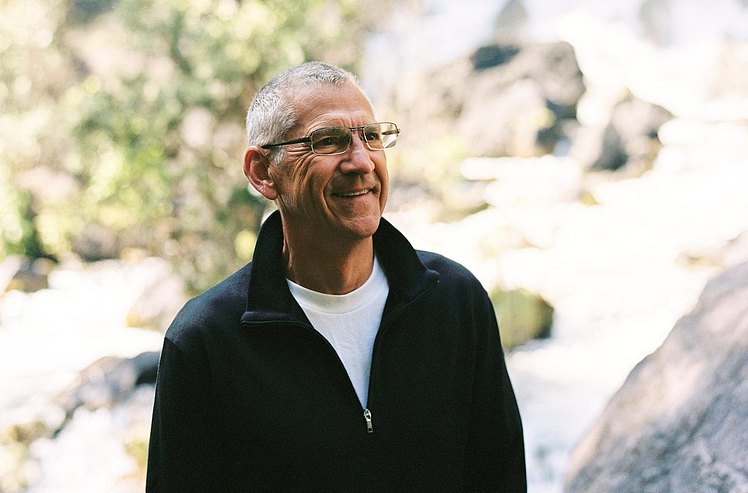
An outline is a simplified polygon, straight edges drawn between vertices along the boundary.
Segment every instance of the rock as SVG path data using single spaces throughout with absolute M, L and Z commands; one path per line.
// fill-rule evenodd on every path
M 12 256 L 3 260 L 0 266 L 0 294 L 12 290 L 16 290 L 26 292 L 33 292 L 48 288 L 48 276 L 55 269 L 57 265 L 54 261 L 46 258 L 32 258 L 20 256 Z
M 111 356 L 101 358 L 80 372 L 76 383 L 59 395 L 55 400 L 64 411 L 66 418 L 60 428 L 70 419 L 78 408 L 83 407 L 91 411 L 101 408 L 110 408 L 117 404 L 125 401 L 140 384 L 154 384 L 160 355 L 159 351 L 146 351 L 132 358 L 115 357 Z
M 505 88 L 499 87 L 496 81 L 491 79 L 477 81 L 475 95 L 469 98 L 459 119 L 457 128 L 460 135 L 466 142 L 471 155 L 484 157 L 491 156 L 516 156 L 529 157 L 542 155 L 551 152 L 553 147 L 540 141 L 540 133 L 551 131 L 556 122 L 554 116 L 546 106 L 545 101 L 538 85 L 532 80 L 518 81 Z
M 559 141 L 566 136 L 566 123 L 576 119 L 576 106 L 586 88 L 572 47 L 564 41 L 523 46 L 511 44 L 491 44 L 480 47 L 470 55 L 440 68 L 409 75 L 400 80 L 391 98 L 395 107 L 393 111 L 402 115 L 402 127 L 408 129 L 403 138 L 418 142 L 431 142 L 435 134 L 455 135 L 463 141 L 471 156 L 497 157 L 502 156 L 539 156 L 552 152 Z
M 490 297 L 494 306 L 499 324 L 502 343 L 508 350 L 526 343 L 533 339 L 550 337 L 554 309 L 547 301 L 540 296 L 523 289 L 506 290 L 497 287 L 491 291 Z
M 748 231 L 745 231 L 721 245 L 698 249 L 691 249 L 682 253 L 679 257 L 680 262 L 686 265 L 692 266 L 696 266 L 700 265 L 710 267 L 717 266 L 723 268 L 729 268 L 748 260 Z
M 522 28 L 527 24 L 530 15 L 521 0 L 508 0 L 503 6 L 497 15 L 493 25 L 494 39 L 498 42 L 515 42 L 520 36 Z
M 1 434 L 13 437 L 13 441 L 28 444 L 40 437 L 47 437 L 56 435 L 64 428 L 78 409 L 82 407 L 92 411 L 102 408 L 111 408 L 115 405 L 126 401 L 139 385 L 155 384 L 160 351 L 146 351 L 131 358 L 108 356 L 99 359 L 79 372 L 75 381 L 52 400 L 42 411 L 36 410 L 30 418 L 16 422 L 2 422 L 4 428 Z
M 122 250 L 122 245 L 117 233 L 112 229 L 98 223 L 88 222 L 82 229 L 72 240 L 73 251 L 85 261 L 92 262 L 102 260 L 118 258 Z
M 473 70 L 479 71 L 507 63 L 519 53 L 519 47 L 508 44 L 500 45 L 496 44 L 480 47 L 471 55 L 470 59 L 472 64 Z
M 715 259 L 717 264 L 726 267 L 732 267 L 744 261 L 748 261 L 748 231 L 745 231 L 729 240 L 726 244 L 719 248 Z
M 158 351 L 147 351 L 132 358 L 114 357 L 101 358 L 80 372 L 76 381 L 52 400 L 42 406 L 33 406 L 29 409 L 3 416 L 0 425 L 0 463 L 3 474 L 0 478 L 0 491 L 21 491 L 21 485 L 34 485 L 45 491 L 49 489 L 36 484 L 43 480 L 36 461 L 39 449 L 49 448 L 76 427 L 75 422 L 78 417 L 99 414 L 103 410 L 109 410 L 113 416 L 118 408 L 124 408 L 128 411 L 112 417 L 111 421 L 132 428 L 138 436 L 128 437 L 128 447 L 143 448 L 143 443 L 147 444 L 147 427 L 148 419 L 147 415 L 152 408 L 152 398 L 160 354 Z M 63 448 L 72 446 L 76 449 L 90 448 L 90 443 L 80 439 L 89 435 L 84 435 L 74 440 L 66 439 Z M 121 432 L 107 440 L 110 444 L 121 440 Z M 81 461 L 79 454 L 74 452 L 75 461 Z M 62 457 L 55 457 L 54 463 L 59 463 Z M 143 401 L 145 396 L 145 405 L 138 403 Z M 132 449 L 133 453 L 143 454 Z
M 583 80 L 583 75 L 578 65 L 574 49 L 569 43 L 563 42 L 546 43 L 526 45 L 507 67 L 502 77 L 509 82 L 520 81 L 530 79 L 537 83 L 548 106 L 559 119 L 576 118 L 576 106 L 586 89 Z
M 457 122 L 458 133 L 465 139 L 473 156 L 538 156 L 552 152 L 557 142 L 563 137 L 563 121 L 576 118 L 576 106 L 585 89 L 581 74 L 572 46 L 563 42 L 523 46 L 522 47 L 491 45 L 479 48 L 471 58 L 475 70 L 463 83 L 471 89 L 465 94 L 465 100 Z M 503 62 L 490 66 L 490 62 Z
M 593 139 L 577 147 L 580 151 L 576 154 L 584 168 L 599 171 L 614 171 L 626 167 L 633 170 L 643 170 L 650 167 L 662 145 L 658 137 L 658 130 L 666 122 L 672 119 L 673 115 L 663 107 L 641 100 L 632 95 L 628 95 L 613 107 L 610 118 L 602 132 L 595 135 Z
M 567 493 L 605 492 L 609 493 L 672 492 L 748 492 L 748 327 L 748 261 L 730 269 L 708 283 L 693 311 L 679 320 L 661 347 L 635 367 L 620 390 L 613 397 L 597 421 L 573 452 L 568 468 L 565 489 Z

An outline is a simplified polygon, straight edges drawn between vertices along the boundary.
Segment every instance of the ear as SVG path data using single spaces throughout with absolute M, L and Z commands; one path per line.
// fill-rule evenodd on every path
M 244 163 L 243 167 L 244 173 L 251 185 L 262 195 L 269 200 L 275 200 L 278 196 L 278 192 L 274 180 L 270 177 L 269 168 L 271 164 L 269 157 L 263 149 L 257 146 L 252 146 L 247 149 L 244 158 Z

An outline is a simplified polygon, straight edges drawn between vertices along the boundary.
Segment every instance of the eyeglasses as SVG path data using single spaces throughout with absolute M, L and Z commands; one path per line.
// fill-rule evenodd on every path
M 263 145 L 259 146 L 265 149 L 273 147 L 309 142 L 313 153 L 321 155 L 335 155 L 345 153 L 350 147 L 353 132 L 358 132 L 362 140 L 368 149 L 376 151 L 393 147 L 396 143 L 400 131 L 395 123 L 389 122 L 377 122 L 361 126 L 353 127 L 341 126 L 320 128 L 311 132 L 309 136 L 282 142 Z

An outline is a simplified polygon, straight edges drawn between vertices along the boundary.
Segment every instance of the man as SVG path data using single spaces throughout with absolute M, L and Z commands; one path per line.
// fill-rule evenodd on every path
M 350 73 L 313 61 L 277 76 L 258 92 L 246 117 L 249 145 L 243 169 L 251 185 L 278 208 L 261 226 L 252 263 L 187 304 L 167 331 L 159 369 L 148 462 L 147 491 L 494 491 L 507 492 L 526 491 L 523 439 L 519 413 L 502 354 L 494 311 L 484 289 L 464 267 L 436 254 L 416 251 L 382 215 L 389 191 L 385 149 L 395 144 L 399 130 L 394 123 L 380 122 Z

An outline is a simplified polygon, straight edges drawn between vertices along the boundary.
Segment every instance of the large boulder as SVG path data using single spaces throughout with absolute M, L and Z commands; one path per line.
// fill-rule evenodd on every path
M 628 493 L 691 492 L 695 493 L 748 492 L 748 261 L 734 267 L 708 283 L 694 310 L 678 322 L 660 348 L 637 365 L 597 421 L 572 454 L 566 480 L 566 493 Z
M 592 131 L 581 135 L 574 145 L 574 153 L 584 168 L 596 171 L 615 171 L 625 167 L 634 172 L 640 172 L 650 168 L 662 146 L 659 137 L 659 130 L 662 125 L 673 118 L 672 114 L 663 107 L 640 99 L 631 94 L 628 94 L 613 106 L 608 123 L 599 131 Z
M 577 63 L 573 48 L 568 43 L 555 42 L 520 47 L 512 46 L 490 45 L 479 48 L 471 57 L 473 71 L 465 82 L 469 88 L 457 124 L 460 135 L 465 139 L 473 155 L 488 156 L 536 156 L 551 153 L 557 143 L 563 136 L 563 123 L 576 118 L 576 106 L 585 90 L 581 71 Z
M 482 46 L 468 56 L 442 67 L 424 73 L 408 75 L 399 82 L 392 96 L 397 113 L 402 113 L 403 128 L 409 129 L 404 136 L 422 142 L 432 142 L 435 135 L 455 135 L 462 139 L 471 156 L 539 156 L 552 152 L 559 141 L 565 137 L 568 124 L 576 121 L 576 106 L 585 90 L 583 78 L 572 46 L 564 41 L 529 45 L 493 44 Z

